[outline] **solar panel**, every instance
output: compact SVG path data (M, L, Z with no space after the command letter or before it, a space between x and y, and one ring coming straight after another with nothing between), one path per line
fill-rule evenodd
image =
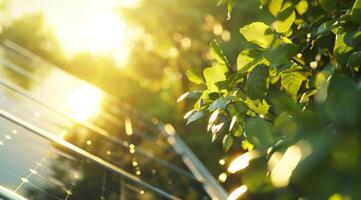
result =
M153 198L163 198L161 195L130 181L107 169L97 164L88 158L75 154L71 151L68 151L37 135L33 134L28 130L2 118L1 120L2 127L7 126L7 131L3 131L1 136L5 139L1 148L0 155L2 161L0 167L0 180L2 185L11 190L25 197L33 199L120 199L120 195L136 198L145 193Z
M10 41L5 41L0 49L0 199L111 199L224 199L226 195L192 153L188 152L187 147L175 136L167 136L157 120L150 121L130 106L119 102L113 97L90 84L66 73L27 50Z

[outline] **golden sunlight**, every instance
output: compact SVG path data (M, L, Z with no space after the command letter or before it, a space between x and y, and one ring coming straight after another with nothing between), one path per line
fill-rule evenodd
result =
M289 147L284 154L271 171L271 176L270 174L271 180L272 182L275 187L283 187L288 185L291 176L293 171L294 170L301 159L302 158L302 154L301 150L298 146L294 145L290 147Z
M133 134L132 123L130 119L128 118L126 118L125 121L125 130L127 135L132 135Z
M89 52L95 55L108 55L113 57L114 59L121 67L126 65L129 54L132 39L136 34L134 33L136 28L127 26L126 22L122 19L118 10L121 7L138 7L140 0L109 0L105 1L101 0L94 0L90 2L86 0L79 0L75 1L71 0L54 1L42 0L33 0L31 6L24 4L22 0L14 0L12 3L12 14L16 16L31 12L43 12L48 25L53 29L56 36L66 55L70 57L79 52Z
M140 2L140 0L121 0L120 3L120 5L121 7L134 8L138 6L139 6Z
M227 170L231 173L236 173L236 172L246 168L249 164L249 161L257 157L258 157L259 153L256 151L249 151L251 152L247 152L236 158L232 161Z
M129 52L129 48L125 34L126 30L126 26L124 22L116 14L110 13L100 13L94 16L80 29L78 33L84 37L76 42L73 41L73 37L60 37L59 40L68 54L73 54L77 52L83 51L87 51L92 53L96 55L113 55L116 61L121 64L126 62Z
M83 122L87 120L93 115L99 112L102 100L103 94L98 90L97 89L90 86L84 86L74 90L74 91L69 97L66 103L66 107L68 111L69 115L73 117L80 122Z
M246 185L243 185L239 187L232 192L231 193L227 199L228 200L235 200L239 198L245 193L246 193L248 189Z
M295 144L289 147L284 154L279 152L275 152L271 157L268 162L268 166L270 173L270 177L272 182L275 187L284 187L288 185L293 172L296 167L297 167L298 163L311 154L312 148L310 144L306 140L302 140Z

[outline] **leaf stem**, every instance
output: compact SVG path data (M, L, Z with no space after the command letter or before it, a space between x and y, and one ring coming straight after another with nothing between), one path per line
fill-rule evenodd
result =
M305 69L312 73L313 72L315 71L310 67L305 65L296 59L294 58L292 58L292 61L298 65L303 67Z

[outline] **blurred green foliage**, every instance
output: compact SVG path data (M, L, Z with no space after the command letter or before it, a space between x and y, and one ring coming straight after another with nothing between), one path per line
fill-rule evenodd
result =
M11 21L10 24L4 26L0 36L1 40L7 39L13 41L15 41L20 44L24 47L31 50L35 53L43 57L45 57L52 62L56 64L63 64L65 59L63 51L60 46L53 32L45 23L45 19L41 13L30 13L18 18Z
M271 22L254 22L240 28L240 33L249 45L242 45L237 61L231 61L216 40L211 43L213 65L203 70L203 77L188 73L189 80L202 86L204 90L186 93L180 100L197 97L194 106L187 116L188 122L192 122L209 114L208 129L212 136L212 141L219 137L223 137L223 148L228 151L226 160L231 160L234 154L244 153L244 160L232 161L231 165L238 166L237 170L230 170L234 175L228 174L232 184L245 184L248 188L250 199L360 199L361 162L360 158L361 148L360 140L361 108L359 103L361 99L360 62L360 17L361 1L332 0L262 0L259 7L269 11ZM234 1L224 1L228 6L229 13L234 5ZM244 5L242 1L236 3Z
M178 103L174 100L186 91L202 89L199 86L188 82L187 78L183 74L193 74L195 78L205 68L212 64L207 60L210 56L208 43L215 37L223 41L230 41L225 49L230 60L237 60L237 48L240 38L237 33L240 25L250 22L255 17L250 17L251 13L261 13L249 8L257 8L259 3L252 0L246 0L243 5L236 5L237 9L233 11L234 21L226 21L224 14L226 7L216 5L213 0L194 0L190 1L178 0L154 0L150 1L143 1L139 7L132 9L120 9L121 16L129 23L141 27L144 33L143 39L136 42L132 51L127 70L138 82L143 90L135 90L136 94L128 100L136 105L136 106L150 115L159 117L161 120L172 123L176 129L215 176L221 172L221 166L213 164L222 157L222 149L217 146L210 148L205 142L209 135L202 134L204 127L203 123L197 123L184 127L183 114L190 102ZM259 20L265 15L259 14ZM143 96L149 97L144 100Z

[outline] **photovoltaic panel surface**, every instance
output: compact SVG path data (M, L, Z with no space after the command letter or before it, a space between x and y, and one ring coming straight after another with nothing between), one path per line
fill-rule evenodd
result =
M18 49L9 42L0 49L0 160L0 196L9 191L29 199L211 199L204 189L204 183L194 176L184 163L182 156L175 151L157 125L157 121L149 121L129 106L119 102L114 98L93 86L70 75L52 66L45 61L34 58L32 54L23 49Z

